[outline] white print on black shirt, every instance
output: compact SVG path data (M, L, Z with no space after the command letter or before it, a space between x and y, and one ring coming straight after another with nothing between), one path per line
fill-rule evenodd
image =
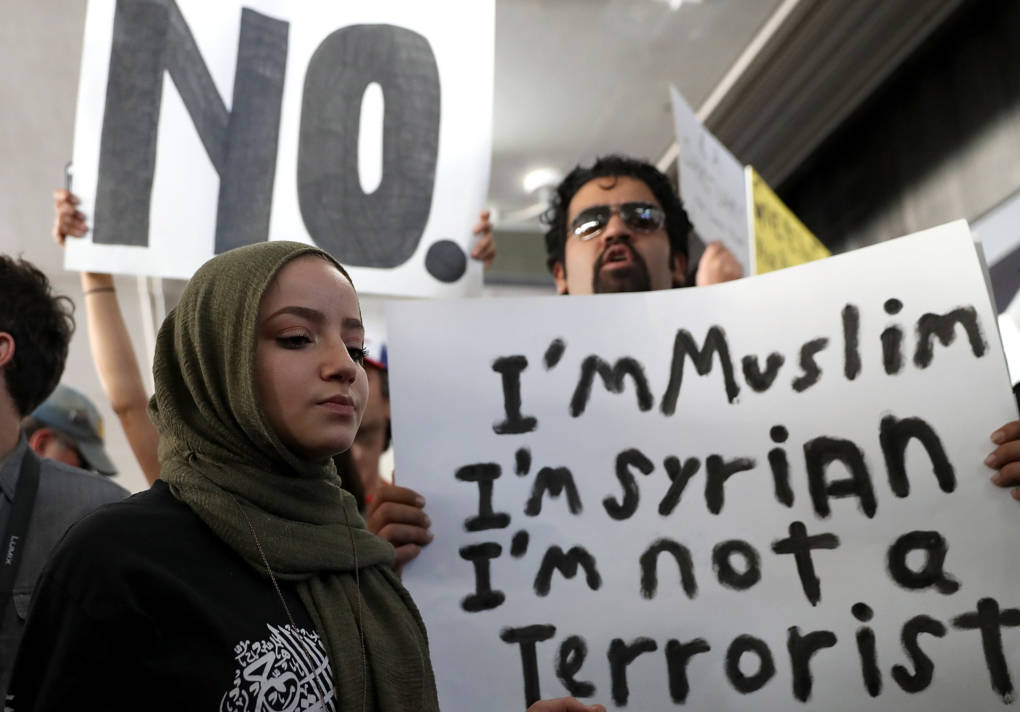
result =
M270 634L269 638L261 641L243 641L234 647L238 668L235 672L233 686L222 698L219 712L335 712L334 686L327 656L316 633L286 625L279 627L267 624Z

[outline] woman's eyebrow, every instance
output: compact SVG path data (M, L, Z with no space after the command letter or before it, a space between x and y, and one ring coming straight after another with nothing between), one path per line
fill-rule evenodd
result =
M326 322L327 318L323 312L309 307L292 305L283 307L267 317L265 320L267 322L282 314L293 314L316 324L322 324ZM342 328L347 329L364 332L363 322L359 319L354 317L344 317L341 323Z
M318 323L323 323L326 319L325 314L318 310L307 307L299 306L286 306L278 310L266 318L266 322L280 315L287 313L296 315L310 321Z

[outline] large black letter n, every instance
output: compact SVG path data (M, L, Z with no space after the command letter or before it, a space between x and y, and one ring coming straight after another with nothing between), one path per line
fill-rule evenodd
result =
M101 143L93 238L95 243L148 246L150 204L165 70L173 80L220 181L215 242L216 253L267 239L288 41L288 23L243 8L231 109L227 111L182 14L174 0L117 0Z

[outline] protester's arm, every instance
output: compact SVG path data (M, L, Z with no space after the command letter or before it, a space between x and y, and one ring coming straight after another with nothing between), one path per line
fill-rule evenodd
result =
M81 278L85 301L92 356L105 394L118 418L134 454L150 486L159 477L160 469L157 454L158 437L157 432L147 413L148 398L138 363L119 307L111 275L82 273Z
M574 698L569 697L538 701L529 707L527 712L606 712L605 708L600 704L586 705Z
M367 509L366 518L366 526L369 531L384 539L394 546L397 554L395 568L399 574L404 565L418 555L423 547L432 541L433 536L429 529L431 521L424 511L425 500L418 493L411 489L385 483L379 487Z
M993 483L1004 488L1012 488L1011 496L1016 500L1020 500L1020 421L1013 421L1006 424L997 430L991 435L991 439L997 446L985 461L986 465L996 471L991 478Z
M708 244L699 261L695 281L696 286L705 286L734 280L743 277L743 269L737 258L719 241Z
M104 392L119 420L134 454L150 486L158 477L160 470L157 455L158 434L147 414L148 398L140 370L117 299L113 277L108 274L82 272L81 276L91 352ZM87 232L85 218L76 208L78 199L67 190L57 190L54 194L56 216L53 231L54 237L62 246L67 236L80 237Z
M490 212L486 210L481 213L479 221L474 227L473 234L477 236L477 240L474 245L471 251L471 257L483 263L485 271L490 268L497 254L492 234L492 224L490 220Z

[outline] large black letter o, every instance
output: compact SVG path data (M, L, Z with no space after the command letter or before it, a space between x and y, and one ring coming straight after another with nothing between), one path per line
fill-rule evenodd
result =
M363 267L388 268L402 264L414 254L429 217L435 180L440 116L440 86L437 64L428 41L416 32L390 25L352 25L333 32L318 46L309 63L305 80L299 138L297 186L300 211L306 227L314 242L346 264ZM374 82L382 87L384 99L382 179L378 188L369 195L362 191L358 166L358 144L362 98L368 85Z

